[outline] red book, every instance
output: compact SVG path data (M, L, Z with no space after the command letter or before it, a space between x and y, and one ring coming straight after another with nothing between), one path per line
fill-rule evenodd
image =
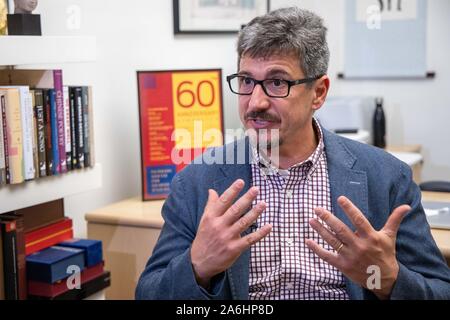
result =
M73 238L72 220L69 218L65 218L63 221L52 224L34 231L29 232L25 234L25 251L26 255L28 255L46 248L59 243Z
M30 295L44 297L55 297L65 292L69 291L66 283L67 279L65 279L53 284L43 283L45 282L31 281L28 282L28 292ZM81 274L80 285L84 284L98 277L103 274L104 268L104 261L92 267L82 270Z

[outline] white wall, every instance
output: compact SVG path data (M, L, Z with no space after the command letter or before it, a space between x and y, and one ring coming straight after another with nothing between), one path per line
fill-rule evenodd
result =
M95 130L97 161L103 165L103 189L71 197L65 201L67 214L74 218L76 235L84 236L86 232L84 217L85 212L128 197L140 194L140 160L136 70L192 69L197 68L222 68L224 76L236 71L235 35L195 36L173 36L172 1L122 0L40 0L38 9L41 14L43 33L47 35L92 35L97 37L98 60L94 63L61 65L64 69L64 79L67 84L90 84L94 86ZM436 80L412 81L336 81L336 74L343 69L344 14L344 0L271 0L272 9L289 5L298 5L310 9L323 16L329 28L329 43L331 52L330 75L332 79L331 95L381 95L385 97L388 126L388 141L395 144L422 144L425 157L424 179L450 179L450 124L450 64L447 60L450 52L450 0L429 0L428 59L429 69L437 72ZM240 127L235 98L224 85L225 128ZM67 29L69 14L65 11L75 4L81 11L81 28L76 30Z

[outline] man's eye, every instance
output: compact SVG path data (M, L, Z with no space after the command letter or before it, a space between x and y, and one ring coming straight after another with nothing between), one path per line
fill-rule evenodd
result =
M253 83L251 82L253 82L251 78L245 78L244 77L243 82L245 85L249 85Z
M272 85L276 87L281 86L283 85L283 81L278 79L274 79L276 80L272 80Z

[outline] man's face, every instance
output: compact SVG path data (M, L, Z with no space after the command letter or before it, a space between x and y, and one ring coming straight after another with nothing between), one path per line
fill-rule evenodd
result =
M302 142L302 138L303 134L306 130L311 129L313 112L314 89L308 89L305 84L291 87L289 96L285 98L272 98L266 95L260 85L256 85L252 94L247 96L243 95L239 96L239 108L240 118L246 130L255 130L260 133L259 140L260 144L262 139L267 140L268 146L279 143L280 149L297 145ZM257 80L270 79L295 80L306 78L300 67L298 59L293 56L272 56L266 59L260 58L252 58L245 55L240 59L239 74L253 78ZM278 130L279 137L270 133L273 129ZM263 135L263 128L267 130L269 136Z
M20 9L22 11L27 12L31 12L36 9L37 5L37 0L15 0L15 5L16 9Z

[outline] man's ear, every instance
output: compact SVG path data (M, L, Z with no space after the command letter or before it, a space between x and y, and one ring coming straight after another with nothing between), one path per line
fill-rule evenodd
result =
M330 86L330 80L328 76L324 75L316 81L312 89L313 91L314 89L312 107L314 111L315 111L321 108L327 96Z

